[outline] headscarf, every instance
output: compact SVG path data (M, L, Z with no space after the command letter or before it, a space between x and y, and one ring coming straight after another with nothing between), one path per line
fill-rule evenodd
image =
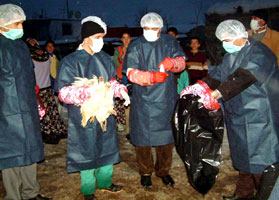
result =
M49 55L48 52L40 47L38 41L35 39L29 37L29 38L26 39L26 42L28 47L31 54L31 56L33 60L41 62L46 61L49 59Z

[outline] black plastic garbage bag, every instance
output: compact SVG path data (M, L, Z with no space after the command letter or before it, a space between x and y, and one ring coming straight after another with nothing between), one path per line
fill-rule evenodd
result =
M278 179L279 175L279 163L275 163L270 166L266 168L262 174L259 185L259 188L257 192L257 200L261 200L278 199L279 197L278 190L274 192L274 188ZM272 193L273 191L273 195ZM276 199L275 197L276 195Z
M212 111L206 109L202 103L198 102L199 97L191 95L186 95L177 101L173 121L172 123L176 149L186 168L188 179L191 185L200 193L205 194L211 189L214 184L219 171L221 152L221 147L223 138L224 126L222 111L221 109Z

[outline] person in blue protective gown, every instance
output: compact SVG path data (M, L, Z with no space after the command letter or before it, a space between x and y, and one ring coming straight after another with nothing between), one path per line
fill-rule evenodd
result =
M39 194L40 188L37 178L37 162L44 160L42 138L40 130L40 120L38 112L38 107L35 89L35 79L32 60L28 49L25 43L20 39L23 35L23 23L26 19L24 12L19 6L11 4L0 5L0 139L0 169L2 173L3 184L6 191L6 195L4 199L8 199L19 200L24 199L45 200L50 198L44 197Z
M125 58L123 68L124 73L126 73L128 78L133 84L132 96L130 112L130 125L131 129L130 134L131 142L135 145L137 161L141 178L141 183L143 187L148 188L152 186L151 177L154 168L157 176L161 178L164 184L173 186L174 182L169 173L172 161L172 152L174 145L173 135L171 125L171 121L177 97L176 87L173 73L181 71L185 68L185 55L177 40L171 35L161 33L163 22L161 16L156 13L151 12L143 16L141 20L141 26L143 29L143 35L129 45ZM154 166L152 152L152 146L156 147L157 160Z
M274 163L279 161L279 143L278 139L279 133L279 109L278 105L279 99L279 92L278 88L279 82L279 74L276 57L272 51L266 46L260 42L252 40L248 41L248 35L243 24L236 20L226 20L219 24L216 30L216 36L222 43L224 48L227 52L223 59L222 64L210 70L209 75L204 80L214 91L210 94L216 99L221 99L223 103L224 113L233 165L239 172L239 177L234 195L225 197L222 199L253 199L259 184L261 175L265 168Z
M81 189L85 199L95 199L94 193L97 187L106 191L113 192L121 191L122 187L112 183L113 168L113 164L120 162L115 116L111 115L108 117L106 131L102 131L100 123L96 120L91 122L88 122L84 128L81 124L82 118L80 111L80 107L76 105L81 103L87 98L86 94L90 96L90 87L81 87L77 89L71 85L77 77L92 79L93 75L103 78L105 82L109 81L111 86L114 90L115 97L119 97L129 101L126 86L119 84L116 80L116 71L111 57L101 50L103 46L103 38L107 31L106 24L98 17L90 16L82 20L81 36L82 42L77 50L64 58L60 61L58 74L56 78L55 89L59 93L58 98L67 105L69 115L67 153L67 169L69 173L80 172L81 180Z

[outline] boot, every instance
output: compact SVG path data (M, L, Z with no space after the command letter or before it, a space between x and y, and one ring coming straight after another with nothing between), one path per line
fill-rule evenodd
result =
M144 175L142 176L141 177L141 185L145 188L147 189L152 187L151 175Z
M171 176L169 175L165 175L167 176L159 176L162 180L162 181L166 186L170 186L173 187L175 183Z

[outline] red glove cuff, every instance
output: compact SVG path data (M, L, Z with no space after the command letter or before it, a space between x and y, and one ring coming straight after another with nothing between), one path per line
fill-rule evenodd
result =
M170 72L176 73L184 70L186 66L186 63L184 57L180 56L182 57L171 58L171 60L173 63L173 68L169 70L172 71Z
M144 86L151 86L155 84L153 81L155 79L153 78L154 74L153 72L140 70L136 69L130 69L129 74L128 72L128 77L129 81L130 81L139 85Z

